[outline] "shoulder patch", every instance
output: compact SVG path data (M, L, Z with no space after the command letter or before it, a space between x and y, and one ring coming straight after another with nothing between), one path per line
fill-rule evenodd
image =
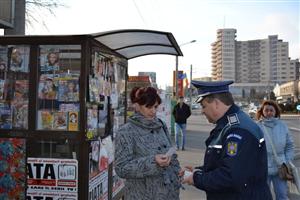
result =
M226 138L226 139L233 138L231 137L236 138L240 140L242 139L242 136L238 134L230 133L232 134L229 134Z
M238 147L238 143L233 141L231 141L227 143L227 155L231 156L235 156L237 153Z
M240 122L237 114L235 112L234 114L228 115L227 118L230 125L233 125L241 123Z

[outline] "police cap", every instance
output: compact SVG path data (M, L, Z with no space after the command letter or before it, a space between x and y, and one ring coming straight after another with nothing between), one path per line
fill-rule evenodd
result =
M194 101L197 103L201 102L202 98L209 95L212 94L222 93L229 92L229 85L233 83L234 82L230 80L226 81L196 81L192 80L191 83L196 87L198 91L198 95L196 100Z

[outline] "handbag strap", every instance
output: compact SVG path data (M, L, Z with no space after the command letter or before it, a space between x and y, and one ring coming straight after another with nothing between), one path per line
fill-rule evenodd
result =
M268 130L266 129L264 124L262 122L262 125L263 131L268 138L270 142L273 154L274 154L275 161L276 161L278 166L282 165L281 164L279 161L278 155L277 155L274 144L273 145L273 141L270 135L269 134Z
M159 117L158 119L162 125L162 127L166 137L172 147L172 140L171 142L169 135L168 137L168 132L167 128L164 123Z

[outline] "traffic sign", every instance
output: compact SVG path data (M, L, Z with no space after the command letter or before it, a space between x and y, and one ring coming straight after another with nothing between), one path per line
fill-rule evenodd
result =
M300 111L300 105L297 105L296 109L299 111Z

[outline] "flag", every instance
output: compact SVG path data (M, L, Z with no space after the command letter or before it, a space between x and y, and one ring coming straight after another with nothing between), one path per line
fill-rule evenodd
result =
M186 73L178 73L178 79L181 80L185 80L183 79L187 78Z

